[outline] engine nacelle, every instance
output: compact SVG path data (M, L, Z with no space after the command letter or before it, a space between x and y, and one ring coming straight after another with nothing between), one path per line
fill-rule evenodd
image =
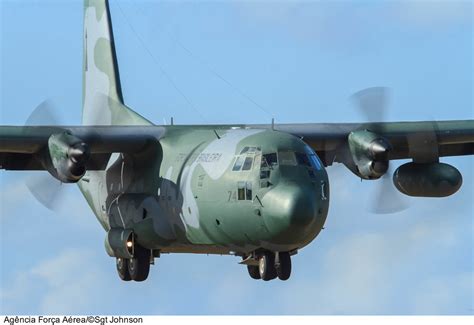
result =
M444 163L412 163L414 162L401 165L395 172L393 176L393 182L395 186L400 192L409 196L420 197L447 197L457 192L462 184L462 174L454 167Z
M86 171L86 165L90 155L89 146L80 139L70 134L65 132L66 133L52 134L48 140L48 153L46 168L53 176L62 182L67 183L74 183L80 180Z
M351 132L348 138L348 143L354 166L348 166L355 174L364 179L378 179L386 173L388 169L388 153L392 148L390 143L384 138L376 134L366 130L361 130L359 131Z

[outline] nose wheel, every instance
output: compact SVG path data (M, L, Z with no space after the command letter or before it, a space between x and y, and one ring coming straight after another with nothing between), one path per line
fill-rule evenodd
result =
M280 252L276 254L275 266L277 275L279 279L284 281L288 280L291 274L291 258L289 253L287 252Z
M254 279L261 279L260 273L259 270L259 266L251 265L247 265L248 272L250 277Z
M277 275L275 265L275 254L271 252L266 252L260 257L259 262L259 270L260 278L265 281L267 281L275 279Z
M251 278L256 279L261 279L265 281L269 281L274 279L278 277L279 279L284 281L289 279L291 272L291 258L289 252L279 252L275 253L268 251L266 251L258 256L258 265L247 265L248 272Z

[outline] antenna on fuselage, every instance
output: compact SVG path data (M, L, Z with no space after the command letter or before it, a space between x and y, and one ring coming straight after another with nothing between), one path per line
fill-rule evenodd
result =
M175 125L174 124L174 119L175 118L171 117L171 126Z
M272 117L271 129L274 130L275 123L275 119L273 118Z

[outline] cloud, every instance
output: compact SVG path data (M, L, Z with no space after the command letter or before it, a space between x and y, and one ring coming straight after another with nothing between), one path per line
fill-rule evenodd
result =
M26 272L20 272L9 286L2 288L2 300L6 304L2 308L2 314L22 312L16 306L22 306L27 301L34 304L34 299L38 292L41 291L35 307L28 310L35 310L43 314L68 314L84 312L92 308L97 302L94 292L100 286L104 276L94 262L94 255L83 249L66 249L56 256L39 263Z

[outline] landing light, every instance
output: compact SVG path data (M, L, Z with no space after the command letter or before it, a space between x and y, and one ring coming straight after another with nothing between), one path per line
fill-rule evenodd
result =
M132 241L127 241L127 243L126 244L128 248L132 248L133 244Z

